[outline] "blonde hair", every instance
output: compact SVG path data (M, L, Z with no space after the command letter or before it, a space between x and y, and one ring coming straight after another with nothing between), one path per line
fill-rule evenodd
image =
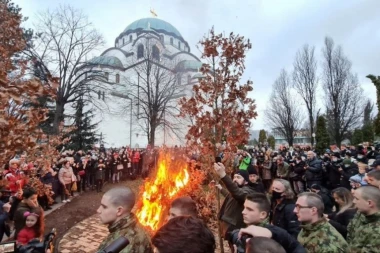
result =
M353 199L353 197L350 191L347 189L343 187L338 187L332 191L333 196L334 194L344 202L342 203L344 203L342 207L340 207L338 214L342 213L348 209L353 208L354 208Z
M293 190L289 181L282 179L277 179L279 178L275 179L274 178L272 185L275 181L279 182L283 185L285 189L284 194L285 192L285 199L293 199L295 198L295 194ZM270 188L270 192L272 195L272 187Z

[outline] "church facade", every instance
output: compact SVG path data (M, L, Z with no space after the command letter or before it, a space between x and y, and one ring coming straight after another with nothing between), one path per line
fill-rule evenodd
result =
M191 95L192 87L202 76L199 71L202 64L197 56L192 54L188 43L174 26L163 20L156 18L144 18L136 21L127 26L123 32L115 39L114 47L105 50L101 55L90 60L83 67L80 71L95 71L103 73L109 88L99 91L98 99L102 99L110 110L104 113L100 120L99 131L105 135L109 146L119 146L132 145L132 147L145 147L148 142L146 131L146 119L144 113L148 110L146 102L156 98L151 96L152 91L168 97L170 101L165 105L169 108L178 108L177 103L178 98ZM157 129L155 139L155 145L185 145L184 135L187 127L185 123L177 136L165 127L171 125L169 116L165 124Z

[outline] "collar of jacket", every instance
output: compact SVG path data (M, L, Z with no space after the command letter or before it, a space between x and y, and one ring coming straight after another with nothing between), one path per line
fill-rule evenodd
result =
M313 231L317 231L327 223L329 222L324 218L323 218L318 221L314 223L310 224L303 224L299 226L306 231L310 232Z
M362 220L362 223L366 224L375 222L380 221L380 211L371 215L366 216L362 214L360 215Z
M109 226L109 232L112 233L121 229L124 228L128 227L133 226L135 225L137 220L135 215L132 213L130 213L130 214Z
M267 225L269 225L269 217L267 217L267 218L260 222L257 226L264 227Z

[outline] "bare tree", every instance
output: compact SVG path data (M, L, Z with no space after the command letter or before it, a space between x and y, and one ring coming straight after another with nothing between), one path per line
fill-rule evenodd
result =
M296 102L296 98L291 94L291 87L289 75L287 74L286 70L283 69L273 85L273 90L269 102L268 107L265 112L266 120L269 125L278 133L285 137L290 147L293 145L294 137L296 135L296 131L300 129L302 122L302 113L300 107Z
M325 97L329 133L332 139L339 146L344 139L346 134L360 125L361 123L362 116L365 99L362 99L362 89L359 84L357 76L352 73L351 68L352 64L343 53L341 46L335 47L332 39L326 36L323 51L323 73L322 78Z
M129 65L133 66L133 76L122 80L127 85L128 93L135 102L136 109L133 113L138 125L145 133L148 139L148 143L153 147L155 143L157 130L163 130L165 135L180 137L181 132L186 124L181 123L178 117L179 109L177 99L185 95L186 90L191 90L186 87L189 83L182 84L182 80L181 69L178 69L178 62L165 56L165 50L158 41L159 38L148 34L145 38L144 42L136 48L143 46L142 52L138 48L137 56L132 59ZM130 113L131 105L125 103L121 108L124 113Z
M311 144L314 145L314 140L312 135L315 131L315 118L316 96L316 92L318 84L317 71L317 62L314 55L315 47L311 47L305 44L302 49L297 52L295 60L293 64L294 68L293 75L293 86L299 95L301 96L305 103L307 109L309 120L309 124Z
M76 102L82 95L86 101L96 102L95 96L100 87L104 88L105 79L104 74L99 71L95 71L90 68L86 68L86 71L80 71L81 67L86 63L86 58L92 51L97 49L104 44L103 38L88 20L86 16L80 11L68 6L61 6L53 11L46 11L38 15L39 21L35 28L37 37L32 46L27 49L26 54L39 64L39 75L42 75L41 80L46 75L58 78L59 85L56 91L55 103L54 128L57 133L60 124L64 119L65 105Z

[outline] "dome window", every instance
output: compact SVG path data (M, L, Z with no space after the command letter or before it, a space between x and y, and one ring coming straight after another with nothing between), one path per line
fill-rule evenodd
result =
M105 78L107 82L109 79L109 73L107 72L103 73L105 74Z
M137 54L137 58L139 59L144 57L144 47L141 43L139 46L138 44Z
M125 38L123 38L123 42L122 45L126 44L125 43Z
M178 41L178 48L181 49L181 43L182 42Z
M174 43L173 38L170 38L170 44L173 45Z
M191 83L191 75L188 75L187 78L188 85L189 84Z
M160 57L159 52L159 50L157 46L155 45L153 45L152 48L152 57L153 59L158 61Z
M133 39L131 34L129 37L129 41L132 42L132 38Z
M118 74L116 74L116 78L115 82L118 83L120 83L120 75Z
M161 42L164 42L164 36L162 35L160 35L160 38Z
M181 83L182 79L181 81L182 78L180 74L178 74L177 79L177 84L180 85L181 85Z

